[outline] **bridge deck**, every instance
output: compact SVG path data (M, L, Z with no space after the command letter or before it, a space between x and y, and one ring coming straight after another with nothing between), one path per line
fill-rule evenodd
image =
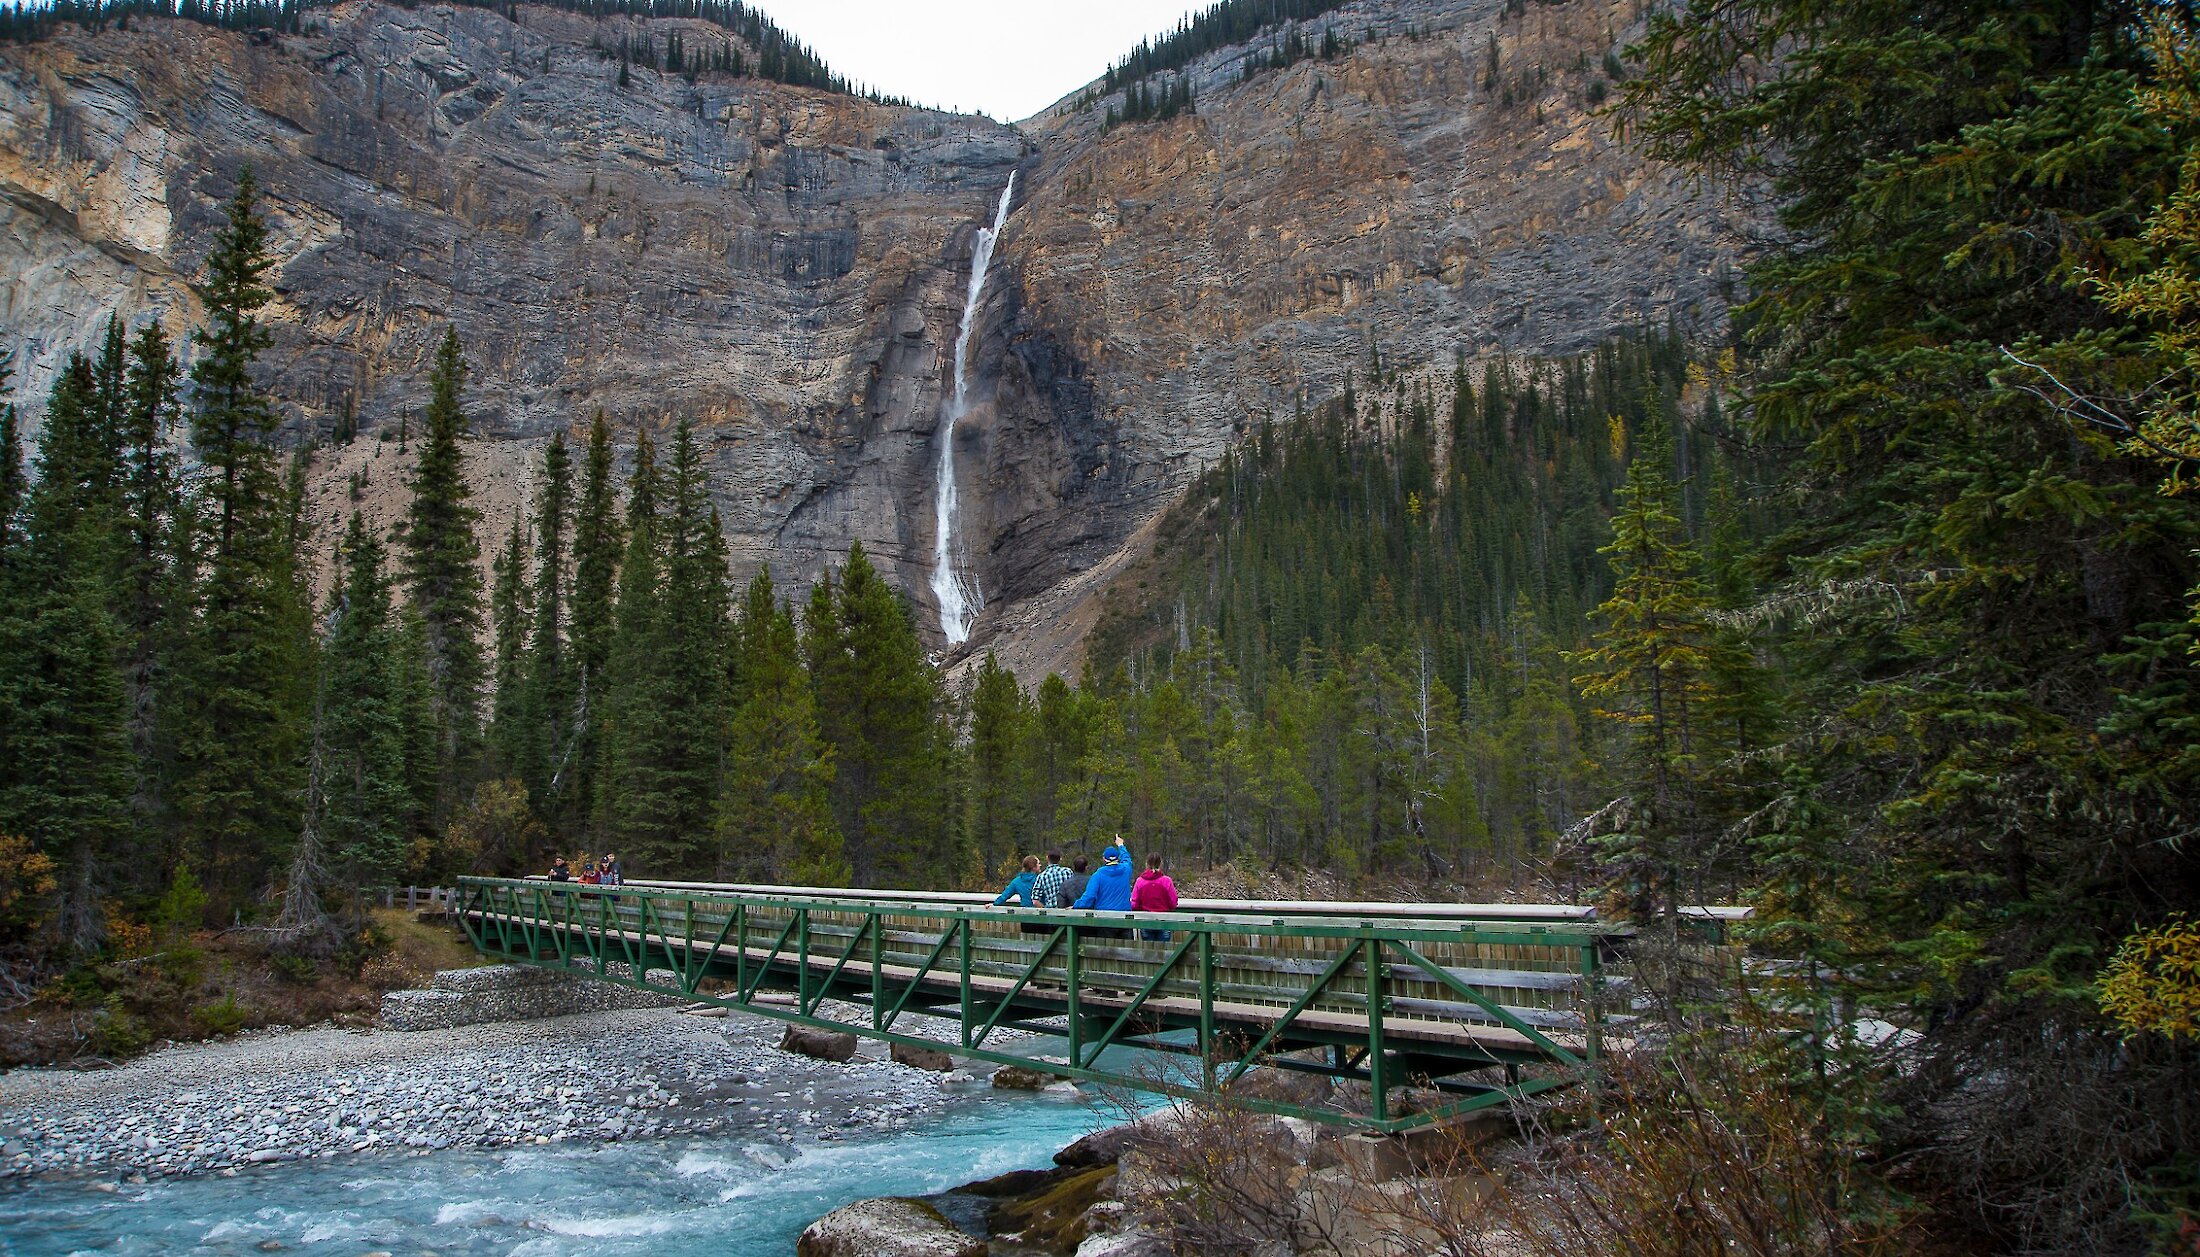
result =
M897 896L843 892L826 896L652 886L612 888L466 878L459 915L479 950L532 963L593 969L597 974L789 1020L1173 1094L1221 1095L1257 1063L1313 1070L1369 1083L1370 1112L1358 1115L1249 1100L1255 1106L1381 1129L1400 1129L1581 1078L1603 1047L1601 952L1615 932L1578 919L1410 916L1391 904L1392 915L1195 912L1160 916L930 904ZM1410 1079L1456 1096L1444 1109L1392 1118L1388 1090ZM1194 1072L1168 1075L1121 1065L1122 1048L1197 1060ZM1007 1027L1067 1040L1067 1056L1047 1059L1031 1040L996 1038ZM866 1009L869 1024L832 1022L823 1006L830 999ZM1118 937L1127 925L1171 930L1168 942ZM901 1018L918 1015L958 1022L952 1037Z

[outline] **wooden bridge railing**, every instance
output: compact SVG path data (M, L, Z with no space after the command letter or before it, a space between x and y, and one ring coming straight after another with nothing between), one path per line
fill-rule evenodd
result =
M1404 905L1391 916L1182 911L1161 916L927 903L909 896L571 884L463 878L460 919L480 951L531 963L568 967L794 1021L1171 1094L1222 1095L1261 1063L1367 1082L1367 1114L1245 1099L1252 1106L1390 1131L1571 1083L1593 1067L1606 1025L1601 964L1614 932L1589 921L1412 915ZM1390 1089L1412 1081L1447 1093L1446 1103L1394 1116ZM855 1023L828 1017L828 999L857 1006ZM1062 1041L1052 1057L1009 1028ZM1168 930L1168 939L1140 938L1139 928ZM914 1015L954 1020L952 1033ZM1182 1061L1174 1071L1154 1067L1156 1058Z

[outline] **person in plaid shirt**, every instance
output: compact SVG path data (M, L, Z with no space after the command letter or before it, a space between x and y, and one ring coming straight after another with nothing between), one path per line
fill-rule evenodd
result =
M1059 851L1049 850L1046 855L1046 867L1037 876L1034 887L1033 900L1035 906L1043 908L1061 908L1069 905L1062 892L1070 877L1070 869L1060 863Z

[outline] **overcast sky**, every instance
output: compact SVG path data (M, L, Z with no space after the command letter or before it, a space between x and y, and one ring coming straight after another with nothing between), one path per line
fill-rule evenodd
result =
M1141 39L1173 28L1190 7L1182 0L748 0L795 37L810 45L835 72L887 94L1012 122L1029 116L1093 79Z

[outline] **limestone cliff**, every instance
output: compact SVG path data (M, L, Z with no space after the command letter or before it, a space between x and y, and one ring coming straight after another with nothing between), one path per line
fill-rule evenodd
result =
M0 344L20 345L26 395L41 395L67 350L89 345L108 309L187 321L220 201L249 162L270 194L282 292L268 374L303 437L354 413L365 436L322 460L316 513L329 523L354 500L383 519L397 510L403 459L387 439L422 402L427 356L447 320L467 339L480 478L494 536L527 497L527 471L547 434L605 407L624 434L690 417L700 428L740 574L767 560L799 582L859 538L927 609L934 441L973 235L1013 170L1020 183L973 343L974 408L958 436L964 541L990 604L974 644L999 647L1026 673L1073 665L1089 603L1173 494L1255 416L1331 390L1374 349L1392 363L1579 347L1640 319L1711 323L1742 220L1733 209L1619 147L1589 107L1632 6L1580 0L1505 17L1502 0L1365 0L1336 14L1349 54L1245 76L1246 49L1218 50L1195 63L1196 113L1102 132L1104 101L1011 126L751 80L631 71L595 52L642 26L542 9L404 8L353 0L315 13L315 33L270 40L167 21L0 51ZM725 37L703 24L661 22L696 47Z

